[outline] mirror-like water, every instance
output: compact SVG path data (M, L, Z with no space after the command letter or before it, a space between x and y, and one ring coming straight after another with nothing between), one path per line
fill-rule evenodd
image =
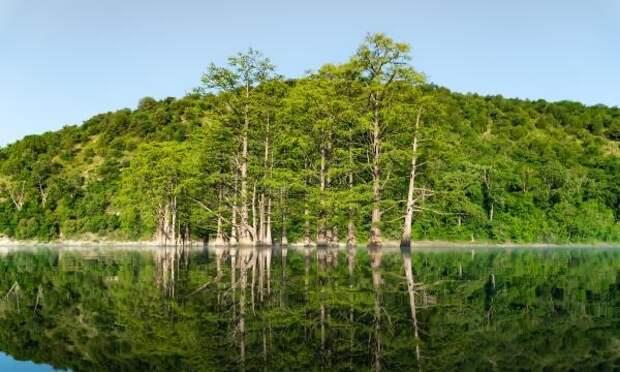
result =
M12 250L0 256L0 350L13 358L34 363L23 364L23 369L54 368L78 371L115 370L209 371L214 370L400 370L583 370L620 368L620 250L581 249L447 250L403 252L327 248L266 248L212 248L208 250L159 249L149 250Z

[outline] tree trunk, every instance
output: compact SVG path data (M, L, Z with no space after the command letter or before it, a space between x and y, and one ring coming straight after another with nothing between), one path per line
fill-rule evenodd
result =
M25 182L21 182L21 190L19 186L12 186L9 184L6 185L6 190L12 202L17 210L20 211L23 209L25 198Z
M331 234L331 244L335 247L337 247L339 244L339 234L338 227L334 225L334 226L330 228Z
M258 243L262 243L264 239L265 229L265 198L263 193L261 193L259 201L259 216Z
M401 242L401 247L411 248L411 234L412 224L415 202L414 195L417 166L417 162L418 154L417 156L418 142L418 132L422 110L420 107L418 111L415 125L415 129L412 147L412 152L411 169L407 199L405 218Z
M216 237L215 244L216 245L220 246L225 244L224 238L222 225L223 225L222 217L220 216L218 216L217 225L217 233Z
M157 213L157 230L155 238L159 245L165 246L166 242L166 237L167 231L166 233L167 219L167 204L162 203L160 202Z
M218 205L217 229L217 231L215 243L216 246L223 246L225 243L223 229L223 220L221 214L221 205L223 197L223 192L221 187L220 186Z
M252 198L252 225L255 229L257 226L257 215L256 204L256 191L257 187L256 182L254 184ZM260 237L260 232L259 235Z
M321 156L320 161L320 172L319 176L320 180L320 191L319 210L319 214L317 224L317 237L316 241L318 246L323 246L327 244L327 233L325 225L324 200L324 196L326 185L326 150L324 146L321 146L321 150L320 152Z
M378 101L376 103L376 97L373 97L373 116L372 143L373 157L372 161L373 197L373 204L371 226L369 245L376 246L381 246L382 242L381 225L381 166L380 162L381 152L381 139L379 109Z
M269 217L270 199L267 195L266 190L266 181L260 196L260 219L259 223L260 225L257 239L260 244L271 245L270 219ZM270 164L269 160L270 150L270 116L267 114L266 130L264 146L263 171L264 173L263 180L267 181L270 171Z
M248 146L249 124L249 107L247 102L244 109L244 124L242 138L242 152L240 169L241 185L240 197L241 209L241 217L239 240L240 245L248 245L252 244L255 238L251 234L248 228L249 221L247 200L248 156ZM249 87L247 87L247 98L249 98Z
M308 181L307 177L304 177L304 186L306 193L304 203L304 237L303 242L305 247L311 246L312 242L311 238L310 219L308 204L309 192L307 191L308 187ZM308 163L307 159L304 159L304 169L308 169Z
M170 233L169 229L171 217L169 200L167 200L165 204L164 210L164 214L162 226L163 236L163 246L167 246L170 240Z
M38 186L39 192L41 196L41 201L43 209L44 208L46 207L48 195L49 193L46 189L44 185L40 182L39 181Z
M281 231L281 239L280 243L282 246L286 246L288 245L288 241L286 227L286 219L283 215Z
M307 207L307 205L304 210L304 216L305 220L304 225L304 246L310 246L312 243L310 235L311 234L310 230L309 211Z
M356 234L354 220L354 211L352 206L349 209L348 223L347 240L347 246L356 246ZM351 139L349 145L349 161L348 184L351 194L353 189L353 169L352 171L353 163L353 155L351 147Z
M281 237L280 242L281 246L286 246L288 245L288 241L286 227L286 210L285 205L284 190L281 190L281 200L280 205L281 203L282 216Z
M486 193L485 196L485 203L488 210L489 221L493 222L494 212L494 202L492 196L492 177L490 168L485 168L482 175L483 181L485 188Z
M334 212L330 209L324 208L324 227L326 232L325 237L328 245L334 245L335 242L337 242L337 232L331 220ZM325 156L326 165L324 171L325 183L324 192L331 189L331 177L329 173L328 169L330 165L332 150L332 135L330 131L327 136L327 150ZM325 203L325 192L323 194L323 203Z
M229 241L230 245L235 245L239 243L237 232L237 195L238 175L235 171L234 184L234 193L232 209L231 226L231 235Z
M266 222L265 235L263 243L267 245L272 245L272 241L271 222L271 211L272 203L271 198L267 198L267 211Z
M177 246L179 242L178 243L177 224L177 197L173 195L171 205L172 203L171 212L172 216L171 220L171 224L170 228L171 232L171 240L175 246Z

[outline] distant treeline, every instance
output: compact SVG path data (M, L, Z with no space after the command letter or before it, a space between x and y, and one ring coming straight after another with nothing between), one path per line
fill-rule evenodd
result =
M459 94L431 84L409 64L409 47L381 34L369 35L348 63L328 65L297 80L280 77L269 60L253 49L230 58L227 67L209 66L199 87L182 99L142 99L136 110L125 109L95 116L82 124L24 139L0 150L0 233L15 239L52 240L62 238L158 239L170 243L208 237L220 243L267 243L284 241L331 242L380 242L386 239L407 239L407 227L411 219L413 240L481 240L527 242L573 242L620 241L620 109L567 102L532 101Z

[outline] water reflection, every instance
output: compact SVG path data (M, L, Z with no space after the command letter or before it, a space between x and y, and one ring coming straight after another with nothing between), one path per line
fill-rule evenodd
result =
M74 370L392 370L583 369L620 369L620 321L620 251L611 250L480 250L473 253L469 249L446 252L393 251L326 245L319 247L211 247L209 252L187 246L148 250L55 251L51 250L8 251L0 259L0 349L17 358Z
M184 245L182 246L167 246L154 250L154 259L156 263L156 283L157 287L162 289L166 296L173 298L175 295L176 284L180 273L187 271L189 267L190 249Z
M420 337L420 333L418 327L415 286L415 282L413 274L411 254L411 246L402 246L401 251L403 262L403 267L405 275L407 287L407 291L409 300L409 305L411 312L411 319L413 332L416 357L416 360L418 364L418 370L422 370L421 360ZM459 267L460 277L462 277L462 267L460 264Z
M381 361L382 342L381 341L381 317L383 309L382 306L382 293L381 289L382 283L381 267L382 255L382 250L376 247L372 246L369 249L371 259L372 279L374 298L374 350L373 348L374 356L374 367L375 371L380 371L382 366Z

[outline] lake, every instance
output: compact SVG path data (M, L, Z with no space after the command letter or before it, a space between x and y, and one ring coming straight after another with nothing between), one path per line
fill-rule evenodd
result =
M393 249L299 248L260 247L255 248L77 249L4 249L0 261L0 367L28 371L57 369L80 371L192 371L375 370L398 371L503 370L620 370L620 250L585 248L531 249L451 248L402 252Z

